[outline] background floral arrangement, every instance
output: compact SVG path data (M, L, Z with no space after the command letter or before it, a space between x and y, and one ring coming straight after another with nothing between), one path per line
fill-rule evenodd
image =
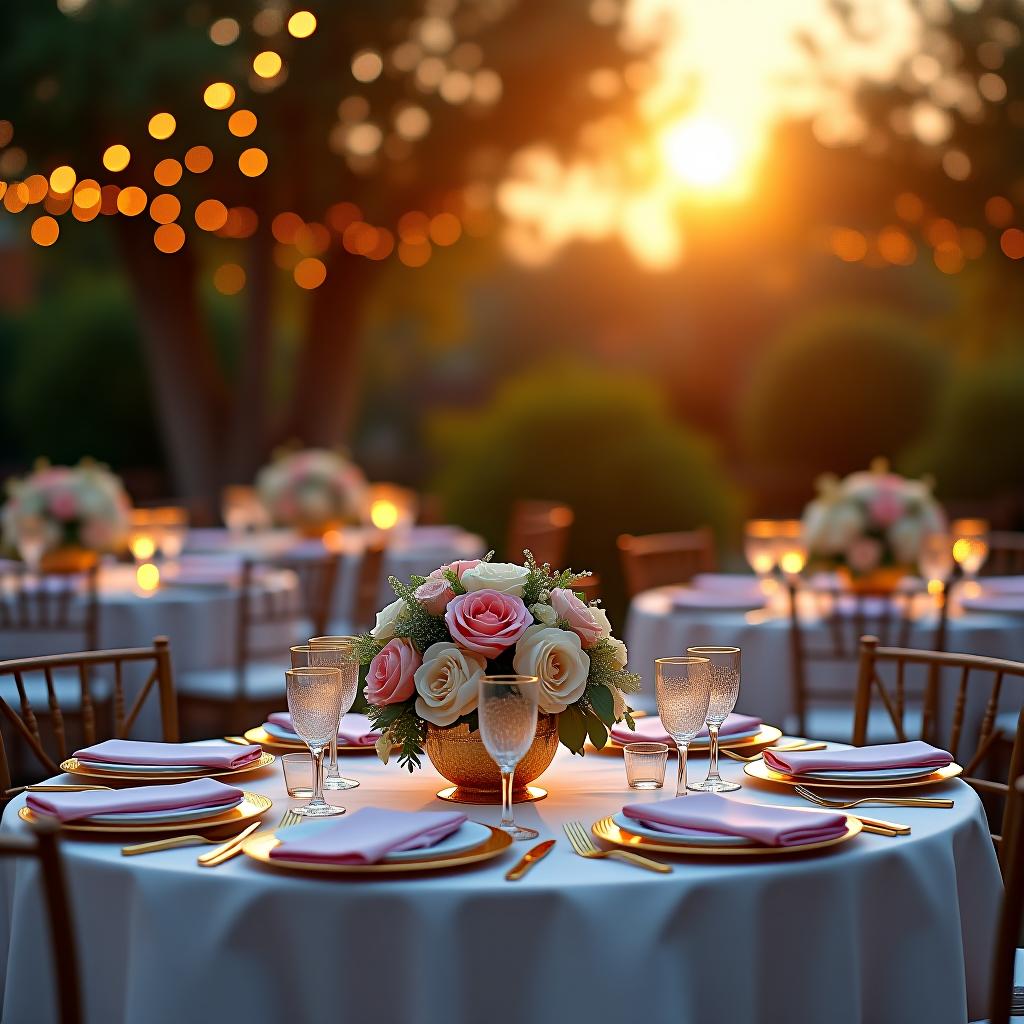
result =
M559 738L572 752L582 754L587 737L599 749L607 742L609 726L620 720L634 725L624 695L639 690L640 676L626 671L627 651L622 641L614 637L605 611L595 604L585 604L572 589L572 584L586 575L539 566L527 551L525 565L492 562L490 553L485 559L454 562L406 584L391 576L390 582L398 598L378 613L374 629L360 638L360 660L363 667L368 714L382 733L376 749L385 763L393 746L400 747L399 760L411 770L419 765L428 724L444 728L465 724L474 732L477 728L478 681L482 675L513 673L539 676L541 690L539 710L558 715Z
M106 551L118 548L123 541L129 524L131 504L120 479L105 466L84 458L76 467L51 466L41 461L29 476L7 482L9 496L2 513L4 544L18 549L21 532L42 528L45 539L44 551L66 547L80 547L96 551Z
M339 453L325 449L308 449L281 455L259 472L256 482L258 494L273 522L279 526L302 527L317 527L328 523L345 522L359 519L366 499L366 479L358 467Z
M885 566L911 567L917 562L922 543L928 534L946 529L945 515L931 493L932 483L926 480L911 480L890 472L884 460L876 460L868 472L856 472L841 480L834 476L821 477L817 483L819 496L806 507L803 516L803 535L811 559L835 566L844 565L854 574L865 574Z

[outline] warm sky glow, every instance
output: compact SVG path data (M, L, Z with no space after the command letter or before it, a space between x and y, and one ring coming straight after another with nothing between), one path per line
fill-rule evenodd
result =
M661 135L660 144L669 171L685 184L701 190L724 188L738 180L742 167L740 141L727 125L711 117L697 115L668 126Z

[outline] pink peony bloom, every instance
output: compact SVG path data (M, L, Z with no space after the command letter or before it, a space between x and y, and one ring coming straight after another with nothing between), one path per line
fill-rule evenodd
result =
M483 589L476 592L455 597L446 608L445 621L455 642L470 650L492 659L516 643L533 621L522 600L490 589Z
M370 704L381 706L404 701L414 694L414 673L422 665L422 658L409 640L395 637L374 657L369 666L366 679L365 698Z
M596 623L588 606L569 589L557 588L551 591L551 605L559 620L566 620L571 630L579 636L584 647L591 647L603 637L602 627Z
M853 542L847 550L846 555L847 565L856 573L867 573L872 571L880 565L883 553L882 544L876 539L868 537L862 537Z
M905 502L900 492L892 488L882 488L869 503L869 512L873 520L879 527L886 528L894 524L905 514Z
M57 490L51 494L49 501L51 514L58 519L67 521L76 518L79 511L77 498L73 492L68 490Z
M443 574L445 570L452 570L461 582L464 572L481 564L481 559L470 559L468 560L457 560L444 565L430 573L430 579L443 578Z
M444 613L448 605L455 596L454 591L448 581L442 577L438 578L430 578L416 589L415 596L430 615L440 615Z

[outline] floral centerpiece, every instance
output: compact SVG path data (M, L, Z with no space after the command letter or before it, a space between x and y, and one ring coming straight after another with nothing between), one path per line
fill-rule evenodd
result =
M377 614L375 627L359 639L368 713L382 733L376 749L385 762L396 747L399 761L413 771L425 749L443 776L446 772L432 752L432 741L455 731L479 744L477 719L478 681L485 674L522 674L538 676L540 688L539 711L553 725L551 750L537 775L547 767L560 741L574 753L582 754L587 738L598 749L607 743L609 726L623 719L633 726L625 695L639 690L640 676L626 671L627 651L622 641L614 637L605 611L595 603L586 604L571 588L588 573L556 572L527 553L524 565L477 559L454 562L406 584L390 577L397 599ZM497 768L490 762L495 790L498 778Z
M76 467L52 466L41 460L29 476L7 482L9 496L2 513L4 542L30 561L40 558L41 567L53 571L83 569L94 563L97 553L117 549L123 542L130 521L131 503L119 478L105 466L84 458Z
M259 472L256 482L258 494L274 525L296 528L312 535L320 535L329 528L360 519L366 499L367 483L361 470L352 462L337 452L325 449L308 449L281 455Z
M890 472L886 461L879 459L874 461L869 471L856 472L841 480L830 474L817 481L819 496L805 508L802 522L804 539L811 561L827 567L845 569L855 577L869 577L886 572L900 574L913 570L927 535L945 530L945 515L932 494L932 483L927 480L911 480Z

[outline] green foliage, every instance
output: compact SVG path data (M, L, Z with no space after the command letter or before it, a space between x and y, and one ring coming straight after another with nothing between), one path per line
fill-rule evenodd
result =
M958 374L951 382L932 432L924 443L907 457L902 467L915 474L930 473L936 478L938 495L951 498L993 498L1019 489L1024 476L1024 361L1019 356L976 367Z
M866 466L877 455L894 457L920 437L930 422L947 370L945 355L914 323L881 311L834 310L799 321L767 348L754 369L740 424L746 454L763 465L788 467L802 473L808 484L821 472L830 471L841 475Z
M415 701L410 699L406 702L378 707L369 704L367 714L375 728L385 734L392 744L399 747L398 762L411 772L416 768L420 767L426 733L426 724L415 714Z
M558 717L558 729L560 742L575 754L582 754L587 736L587 715L578 707L578 703L567 707Z
M528 608L539 601L542 591L570 588L574 583L588 576L589 572L575 573L570 569L558 571L546 564L538 565L532 552L527 551L522 554L523 564L531 571L524 584L523 602Z
M626 605L614 539L622 532L648 532L711 525L722 537L734 522L736 498L708 445L672 419L661 393L648 381L569 362L546 365L506 382L484 409L454 419L434 421L434 437L444 469L433 488L442 498L446 516L496 541L505 535L512 502L525 498L560 500L571 506L575 514L568 560L600 574L603 594L615 621L620 621Z
M450 636L443 616L431 615L415 597L416 585L406 584L391 575L389 582L397 596L405 601L406 607L395 626L395 637L409 638L421 655L433 644L450 640Z
M589 682L593 685L600 685L616 688L624 693L637 693L643 684L639 674L625 671L618 668L613 647L607 639L603 639L587 650L590 660Z

